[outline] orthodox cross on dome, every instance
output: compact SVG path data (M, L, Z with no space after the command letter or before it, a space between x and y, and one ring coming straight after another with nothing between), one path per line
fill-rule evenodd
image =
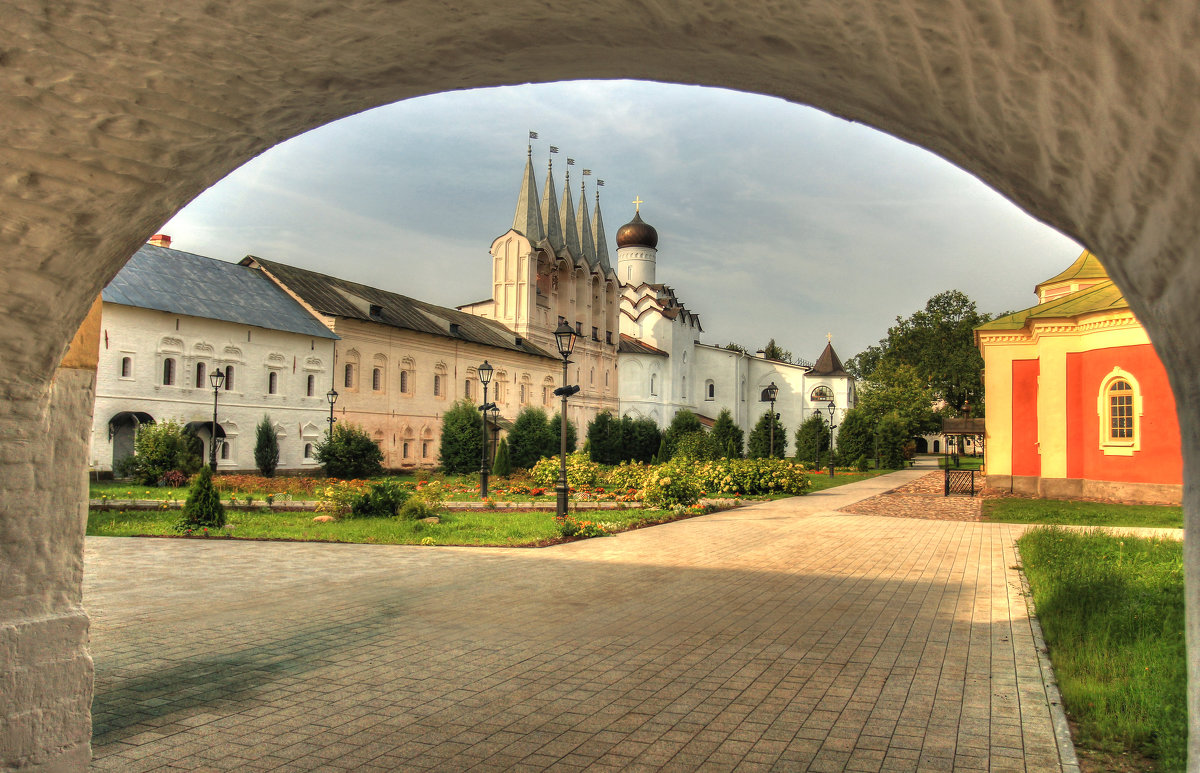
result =
M639 198L641 196L636 196L634 202L631 202L635 204L635 213L640 213L640 204L645 202Z
M832 333L827 333L827 342L831 344L832 337Z

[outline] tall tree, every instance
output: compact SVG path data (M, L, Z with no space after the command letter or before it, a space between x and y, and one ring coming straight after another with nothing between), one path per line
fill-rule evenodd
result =
M812 463L819 467L822 465L821 459L825 456L830 447L830 432L828 424L820 413L815 412L797 428L795 435L796 450L795 455L796 460L807 464Z
M618 464L622 459L622 440L621 423L608 411L601 411L588 425L587 434L589 455L592 461L602 464Z
M561 413L556 413L549 422L548 447L544 450L543 457L557 456L560 452L561 436L560 438ZM574 423L568 419L566 425L566 448L568 453L575 452L577 445L577 431Z
M449 473L466 473L479 471L482 463L483 447L483 424L481 412L471 401L465 399L455 402L443 415L443 420L440 450L440 460L443 470Z
M704 431L703 425L694 413L686 409L682 409L676 413L664 434L664 439L668 458L674 455L675 443L679 438L687 434ZM667 459L660 455L659 461L664 463Z
M873 427L886 415L895 414L896 419L909 436L919 435L938 431L940 427L939 416L933 411L934 393L914 366L885 359L868 380L858 388L858 408Z
M261 474L266 477L273 477L279 460L279 449L278 438L274 427L268 415L265 415L256 428L256 443L254 451L254 456L256 465Z
M557 454L558 436L552 433L549 421L544 410L540 408L529 406L520 411L507 437L512 467L526 469L533 467L537 461L545 456L551 456Z
M774 338L771 338L763 349L764 357L769 360L773 360L788 363L794 363L792 352L784 349L777 344Z
M621 418L622 460L631 460L646 463L650 462L657 452L661 442L662 434L653 420L648 418L634 419L628 415Z
M788 443L784 427L775 414L768 411L763 413L753 429L747 442L747 456L752 459L759 458L767 458L771 456L771 427L774 423L773 445L775 458L786 458L786 448Z
M875 443L874 428L868 416L860 408L855 408L846 412L837 431L837 453L843 464L853 464L861 457L872 458L874 454Z
M735 424L728 409L722 409L717 418L711 431L714 442L720 454L726 458L742 458L744 451L744 431Z

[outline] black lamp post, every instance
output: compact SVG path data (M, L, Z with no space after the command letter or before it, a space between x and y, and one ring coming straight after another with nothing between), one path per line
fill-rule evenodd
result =
M483 424L480 479L481 499L488 497L488 469L487 426L489 405L488 400L488 387L493 376L494 368L486 360L477 369L478 378L483 388L483 402L480 407Z
M224 371L218 367L209 375L210 383L214 391L214 400L213 417L211 430L210 449L210 458L209 462L211 471L215 473L217 468L217 459L216 455L217 437L216 431L217 423L218 398L219 390L223 386L226 377Z
M334 416L334 406L338 398L338 394L335 389L332 388L326 395L326 397L330 407L329 426L329 435L332 439L332 432L334 424L337 420Z
M568 488L566 466L566 453L567 397L579 391L579 386L567 386L569 358L573 350L577 336L575 329L564 320L559 323L554 334L557 348L563 360L563 386L555 390L555 394L561 396L560 436L560 466L559 477L556 488L557 496L556 516L561 518L567 516Z
M774 435L775 417L774 404L776 400L778 392L778 387L773 381L763 390L763 398L769 402L769 458L774 458Z
M836 426L833 422L836 409L835 403L830 399L827 406L830 419L830 463L829 467L830 477L834 478L834 430Z
M815 455L814 470L819 470L821 466L819 457L820 453L819 441L816 442L814 447L815 451ZM819 406L813 410L813 416L819 418L824 424L824 416L821 408Z

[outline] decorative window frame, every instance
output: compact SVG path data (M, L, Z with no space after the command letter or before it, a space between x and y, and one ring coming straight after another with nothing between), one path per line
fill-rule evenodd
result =
M810 391L809 402L823 402L827 403L835 400L835 393L831 385L825 384L819 384Z
M117 368L117 377L119 380L132 381L136 379L136 365L135 352L131 351L121 351L118 353ZM125 374L124 365L125 360L129 363L128 375Z
M399 364L400 375L399 390L401 395L407 397L413 397L415 394L415 385L416 363L414 358L410 357L404 357Z
M704 401L715 401L715 383L713 379L706 379L704 387Z
M1133 375L1115 365L1101 382L1097 396L1098 446L1102 454L1116 456L1131 456L1140 450L1141 436L1141 418L1143 414L1143 398L1138 380ZM1125 381L1132 389L1133 403L1132 407L1133 437L1128 439L1113 439L1110 434L1111 424L1109 397L1109 390L1112 384L1118 380Z

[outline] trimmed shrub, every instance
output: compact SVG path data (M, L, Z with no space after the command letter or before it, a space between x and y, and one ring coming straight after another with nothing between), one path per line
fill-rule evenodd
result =
M156 424L143 424L138 429L134 444L134 455L123 461L118 472L137 478L142 485L157 485L169 471L177 470L190 477L204 465L199 455L194 452L194 441L199 442L195 435L174 420L166 420Z
M507 437L512 468L529 469L542 458L557 452L559 440L556 426L552 432L549 420L544 410L534 407L527 407L518 414L513 427L508 433Z
M443 414L442 429L439 457L442 468L445 472L454 474L475 472L479 471L483 454L483 427L482 414L474 404L465 399L456 402Z
M213 484L211 468L204 466L196 477L181 512L181 519L176 528L181 531L190 533L202 529L215 529L223 527L226 522L224 508L220 500L220 496Z
M549 421L548 445L543 451L542 458L558 455L560 451L561 438L560 437L561 415L556 413ZM577 446L577 431L573 422L568 419L566 425L566 449L568 454L575 453Z
M645 505L656 508L667 508L679 506L688 506L696 503L701 495L701 488L682 464L670 463L651 468L645 479L642 498Z
M855 408L847 411L837 431L837 453L840 459L847 461L856 461L860 456L867 457L873 457L874 452L875 432L870 419L864 411Z
M702 431L683 434L675 439L672 460L712 460L720 457L720 452L711 436Z
M496 456L491 473L495 476L500 477L506 477L512 474L512 464L511 464L508 444L506 438L502 438L497 446Z
M256 443L254 453L256 467L264 477L273 477L279 461L279 444L275 429L268 415L265 415L256 428Z
M622 454L623 450L621 423L608 411L601 411L589 424L587 430L587 446L590 459L595 462L608 465L619 463L623 458Z
M826 453L830 447L830 438L829 425L821 414L815 412L797 428L795 435L796 450L795 455L796 460L807 465L814 464L819 468L821 464L819 460L826 458Z
M695 465L691 469L702 490L709 495L751 495L781 493L796 495L803 494L811 488L811 482L803 467L788 460L770 459L722 459Z
M766 458L771 456L772 442L771 427L773 422L774 426L773 445L774 457L781 459L786 458L787 439L784 426L766 410L756 424L749 437L747 444L747 456L752 459Z
M639 490L643 488L649 469L646 465L635 462L624 462L610 469L603 475L603 481L610 490L617 491Z
M635 419L629 416L621 418L621 430L622 448L619 461L629 460L646 463L650 462L655 455L660 445L662 434L657 425L652 419L644 418Z
M710 433L716 448L721 456L728 458L742 458L744 451L744 432L733 420L730 411L723 408L716 420Z
M909 440L905 423L895 412L884 416L878 423L876 433L881 462L881 466L894 469L902 467L905 459L904 449Z
M380 517L395 517L410 497L410 493L398 484L393 482L384 481L370 484L368 490L358 495L351 504L350 511L350 516L359 518Z
M382 452L367 434L364 429L357 425L339 422L333 426L332 431L316 446L314 458L323 466L326 476L343 479L360 479L382 474Z
M681 437L688 434L705 431L696 414L686 409L681 409L676 413L667 429L663 434L665 450L660 447L658 457L660 462L664 462L673 456L676 442Z
M568 485L574 488L595 485L599 477L600 466L593 462L582 451L567 456L567 473ZM539 485L551 488L557 484L560 463L558 456L541 459L530 472L530 479Z

